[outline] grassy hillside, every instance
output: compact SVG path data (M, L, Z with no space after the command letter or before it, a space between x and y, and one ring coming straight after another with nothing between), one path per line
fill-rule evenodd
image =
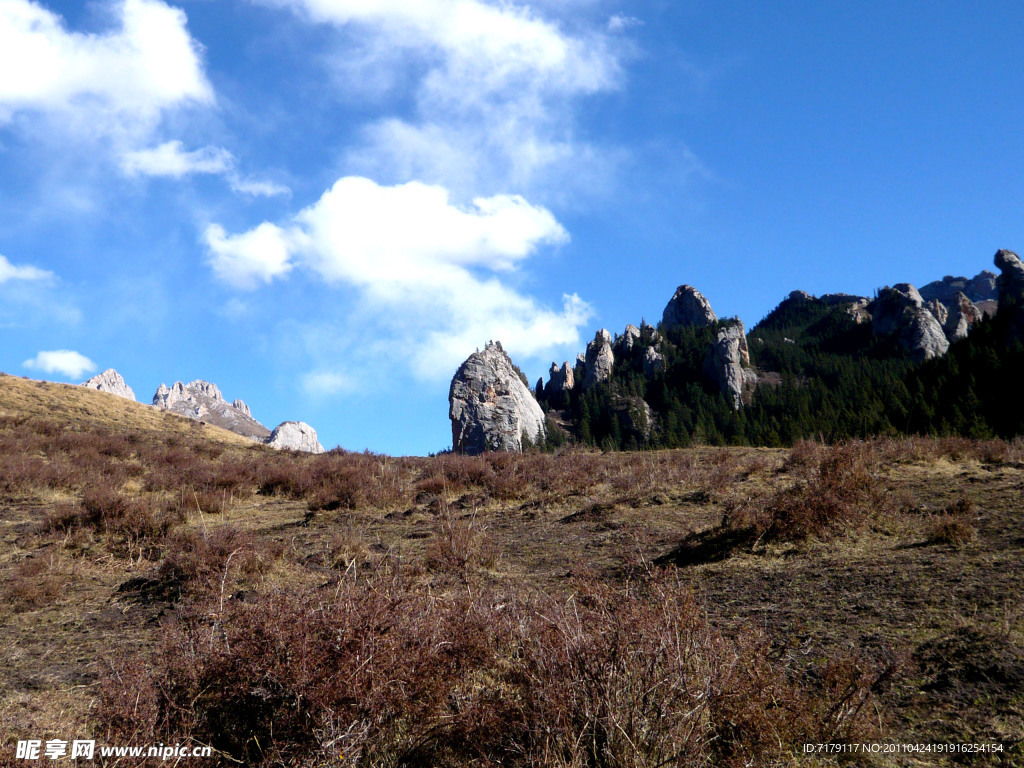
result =
M102 744L205 744L217 751L201 765L387 766L1021 765L1024 760L1024 538L1021 534L1024 445L959 439L874 440L829 447L803 442L790 449L705 448L637 453L580 452L415 459L335 452L320 456L281 453L98 393L4 378L0 421L0 763L11 760L16 739L94 737ZM1003 751L980 755L924 753L810 757L802 744L828 742L999 744Z
M53 418L64 428L71 430L99 428L115 432L194 436L209 441L235 445L250 445L252 441L229 431L122 398L80 386L34 380L4 374L0 374L0 416L10 418Z

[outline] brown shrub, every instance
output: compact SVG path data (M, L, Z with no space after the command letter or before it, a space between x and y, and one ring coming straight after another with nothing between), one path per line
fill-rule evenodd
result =
M392 571L370 579L344 578L322 590L286 590L228 602L214 610L201 604L186 608L152 665L115 663L102 684L96 718L108 741L195 741L212 745L237 761L258 765L315 766L343 755L345 763L365 765L451 766L472 764L594 766L738 766L783 760L806 741L842 740L862 734L872 686L886 673L858 659L839 659L807 674L783 666L762 635L749 629L727 638L710 626L692 592L669 574L655 574L644 582L621 589L581 580L568 600L494 592L476 587L442 595L421 590Z
M40 552L21 561L13 567L0 591L3 601L10 604L18 611L32 610L51 603L64 592L70 575L58 557L51 552L45 554Z
M722 525L731 530L750 530L754 537L766 541L801 541L812 537L824 539L852 532L864 525L872 516L892 512L896 505L894 497L878 485L877 479L872 475L871 448L859 442L832 447L825 447L804 443L796 453L797 459L786 463L791 467L799 467L806 480L798 480L795 485L754 498L729 504Z
M169 537L164 548L164 558L159 567L159 575L167 581L197 593L208 592L220 592L225 586L232 567L245 574L251 575L265 572L275 560L282 555L283 547L265 542L250 533L224 524L208 532L192 530L178 532Z
M458 519L449 513L442 516L438 521L435 536L426 549L426 566L437 572L454 576L465 582L476 569L493 567L498 560L499 551L496 545L488 538L481 525L475 518L465 519Z
M960 498L945 508L931 520L928 529L928 543L943 545L948 545L959 548L963 547L975 539L977 533L973 520L975 512L975 505L965 498Z

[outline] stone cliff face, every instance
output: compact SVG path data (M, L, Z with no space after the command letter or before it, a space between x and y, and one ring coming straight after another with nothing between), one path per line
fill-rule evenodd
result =
M81 386L112 394L121 397L134 401L136 400L134 392L125 382L119 373L113 369L108 369L103 372L91 378L82 384Z
M589 389L597 384L610 378L614 364L614 355L611 343L611 336L607 330L603 329L597 332L593 341L588 344L585 359L585 374L583 382L583 389Z
M483 351L474 353L459 368L452 380L449 393L449 415L452 423L453 449L459 453L478 454L487 451L522 451L524 434L531 443L545 436L545 417L536 399L520 378L499 342L490 342Z
M704 362L704 375L716 382L723 393L732 400L734 409L738 410L741 406L744 392L751 389L756 385L757 377L754 371L749 369L750 363L749 352L742 322L737 320L719 329L716 339L709 349Z
M946 276L940 280L929 283L921 288L919 292L925 301L937 300L947 307L957 299L958 294L962 294L975 303L986 301L992 301L997 299L996 275L989 271L983 271L973 278Z
M555 362L552 362L549 372L549 380L545 386L545 393L549 398L553 398L560 394L570 392L573 388L575 384L575 378L573 370L566 360L560 369Z
M911 284L901 283L880 290L873 307L873 334L878 335L895 335L900 346L909 351L911 358L917 362L944 355L948 349L949 342L940 323L929 310L919 292Z
M186 385L178 381L171 387L161 384L154 395L152 403L155 407L215 425L258 441L267 441L272 431L253 419L247 406L239 399L230 404L224 399L218 387L214 384L200 379Z
M1024 338L1024 263L1015 252L1000 249L994 257L994 263L1000 270L1000 274L997 279L998 305L1000 313L1010 313L1012 320L1012 329L1011 333L1014 338Z
M272 448L292 450L320 454L325 452L317 437L316 431L310 426L304 422L286 421L277 426L272 432L266 443Z
M681 326L706 327L716 322L718 318L707 299L696 289L688 285L680 285L663 311L662 324L666 330Z

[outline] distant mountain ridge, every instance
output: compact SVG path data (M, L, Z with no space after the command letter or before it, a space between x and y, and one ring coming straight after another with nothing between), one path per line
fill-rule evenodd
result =
M203 380L195 380L187 384L177 381L170 388L161 382L152 399L152 407L222 428L257 442L264 443L275 448L317 453L324 452L314 429L304 422L286 421L271 430L253 418L249 408L240 398L228 403L216 384ZM84 382L81 386L135 401L134 392L115 369L108 369Z
M1024 376L1024 352L1012 343L1024 339L1024 263L1011 251L999 250L994 258L1001 275L985 270L972 278L948 276L925 285L920 291L906 282L880 288L874 297L837 293L817 297L795 290L747 334L739 319L719 319L700 290L681 284L667 304L658 327L628 325L622 335L600 330L573 364L552 362L548 382L538 381L532 396L546 414L545 426L530 438L545 442L570 440L611 449L679 446L698 442L779 445L807 436L839 439L889 433L961 434L976 436L1024 434L1024 412L1018 424L989 407L997 399L998 379L1019 365ZM493 424L466 422L466 409L451 404L454 436L456 409L460 413L459 433L482 432L471 452L483 445L519 449L490 434ZM524 402L507 420L518 423L532 406ZM491 391L492 383L476 371L475 389ZM463 368L452 382L452 392L460 388ZM975 370L963 370L960 360L970 359ZM454 439L455 450L467 448Z

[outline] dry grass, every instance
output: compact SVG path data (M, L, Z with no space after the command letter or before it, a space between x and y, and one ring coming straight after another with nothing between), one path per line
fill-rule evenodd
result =
M0 648L0 735L59 739L87 732L134 743L185 738L212 744L235 760L272 765L360 765L517 765L608 766L794 764L803 739L1000 740L1020 759L1024 703L1018 690L993 681L1024 675L1024 555L1019 534L1024 451L1020 443L903 439L826 446L803 442L791 450L707 449L611 455L586 452L395 459L368 454L288 455L246 443L212 442L197 431L138 426L105 394L76 390L68 420L16 408L36 388L60 401L61 389L0 380Z

